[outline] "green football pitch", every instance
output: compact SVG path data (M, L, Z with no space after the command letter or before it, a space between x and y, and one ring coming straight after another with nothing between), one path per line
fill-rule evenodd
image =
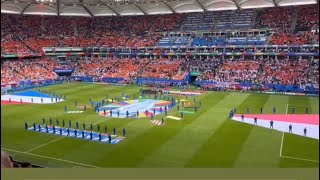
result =
M229 111L236 107L238 113L245 112L248 106L251 113L259 113L262 106L265 113L271 113L273 105L277 107L277 113L285 114L288 110L286 104L295 105L297 113L303 114L306 106L310 107L309 111L314 114L319 114L319 97L272 95L229 92L207 92L195 98L203 104L195 114L185 114L183 120L179 121L166 119L164 126L156 126L150 122L149 118L133 119L100 117L91 109L79 114L68 114L63 112L66 105L69 110L81 110L74 107L75 100L81 105L89 105L89 97L94 101L100 101L107 96L111 97L120 96L124 93L132 97L134 93L138 97L140 87L134 86L119 86L77 83L71 83L45 87L40 89L68 96L66 102L52 104L46 104L1 105L1 145L16 161L27 161L46 167L285 167L319 167L319 141L317 140L294 135L251 125L229 120L228 115ZM54 123L56 118L82 123L107 125L109 129L115 127L120 134L123 127L127 129L127 138L116 144L108 144L46 134L28 131L24 130L24 122L41 124L43 117L47 119L51 117ZM168 116L180 116L175 108L169 111ZM154 118L159 120L165 115L158 115ZM180 108L180 110L191 111L193 110ZM279 157L281 152L283 157Z

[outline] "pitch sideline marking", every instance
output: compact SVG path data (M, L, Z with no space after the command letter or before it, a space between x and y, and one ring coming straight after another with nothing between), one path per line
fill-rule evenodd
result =
M44 158L49 159L60 161L69 163L74 164L85 166L89 167L100 168L100 167L92 165L81 163L67 160L56 158L45 156L32 153L20 151L15 150L11 149L1 148L4 150L18 153L30 155Z
M289 104L287 104L286 107L286 114L288 114L288 108Z
M25 152L27 152L28 153L35 150L47 145L57 141L63 138L65 138L63 137L65 136L61 137L52 141L49 142L41 145L32 149L31 149Z
M287 156L281 156L281 158L294 159L296 160L307 161L319 163L319 161L315 160L306 159L302 158L299 158Z
M283 144L284 138L284 133L283 131L282 137L280 149L280 158L282 155Z
M61 137L52 141L49 142L41 145L32 149L31 149L25 152L28 153L32 151L40 148L50 144L57 141L62 139L65 138L66 138L66 136L62 136L64 137ZM102 120L102 121L97 122L92 125L95 125L101 123L106 120Z

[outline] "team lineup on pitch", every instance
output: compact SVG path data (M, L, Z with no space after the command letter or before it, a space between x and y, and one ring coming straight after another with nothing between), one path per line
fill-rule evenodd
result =
M178 90L181 94L168 93L160 96L141 94L138 88L133 86L117 87L119 86L73 83L48 87L11 94L4 95L7 99L2 102L2 106L8 113L1 118L13 119L11 123L19 125L18 134L12 134L10 123L3 123L3 134L10 137L3 142L3 149L11 152L22 158L27 158L44 165L70 167L77 165L85 167L124 167L139 166L164 167L168 166L181 167L216 167L222 160L226 167L233 166L255 166L258 161L262 167L292 167L296 165L310 167L318 166L318 149L313 147L318 144L319 122L317 103L318 98L306 97L237 93L208 92L190 95L193 90ZM15 145L12 141L22 141L22 135L28 146ZM237 112L232 118L228 118L228 113L236 107ZM222 149L229 146L234 148L221 156ZM271 159L264 163L264 157L258 156L263 152ZM291 115L291 106L286 104L295 105L295 113ZM300 148L291 150L290 146L296 146L298 141ZM272 110L273 106L277 106L277 113L273 115ZM269 120L274 121L273 130L269 126ZM291 123L293 127L292 133L287 130ZM258 118L258 124L254 125L254 117ZM308 131L305 136L302 130L307 127ZM41 108L47 108L49 112L42 112ZM308 114L304 114L306 107L309 107ZM262 139L266 144L257 143ZM248 107L250 107L250 113L246 113ZM263 106L264 113L259 112ZM30 118L26 118L26 114L30 114ZM87 154L87 150L95 154ZM244 120L240 119L243 112ZM54 92L59 95L53 96ZM300 107L301 103L306 103ZM187 150L184 145L188 146Z

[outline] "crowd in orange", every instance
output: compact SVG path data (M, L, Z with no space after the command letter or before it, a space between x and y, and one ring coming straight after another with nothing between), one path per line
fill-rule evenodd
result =
M1 19L1 54L17 54L34 52L41 53L43 47L52 47L56 46L65 47L82 47L95 46L118 47L145 47L158 45L157 44L162 35L155 35L155 32L179 31L180 27L187 15L174 13L176 14L139 16L103 17L75 17L41 16L26 16L2 14ZM255 23L256 28L278 28L282 29L270 37L270 44L277 44L298 45L319 42L319 33L311 34L311 28L318 28L319 24L318 16L319 14L319 9L313 5L307 6L266 8L258 11ZM289 31L293 23L296 19L296 30L305 32L294 33ZM298 12L296 18L294 18L294 12Z
M160 58L156 59L140 58L103 58L99 57L93 58L83 58L68 60L67 65L60 66L56 59L52 58L29 59L9 60L3 60L1 68L1 83L14 83L23 80L32 80L53 79L58 76L53 72L53 68L75 68L74 76L88 76L100 78L106 77L111 78L122 78L126 79L143 78L164 78L170 80L183 80L190 71L200 71L200 74L196 80L200 81L231 82L246 82L255 83L278 84L288 84L303 85L309 83L318 84L319 78L319 59L301 59L295 58L287 59L261 58L256 60L244 59L228 59L224 60L212 58L204 60L176 59Z
M57 78L57 74L53 72L53 68L57 66L57 65L56 61L51 59L46 58L43 58L39 59L32 59L14 60L10 60L2 61L1 70L1 83L16 83L22 80L30 80L34 81L48 79L53 79Z

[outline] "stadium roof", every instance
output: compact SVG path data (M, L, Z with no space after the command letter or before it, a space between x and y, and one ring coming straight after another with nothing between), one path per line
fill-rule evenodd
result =
M312 4L316 4L319 0L1 0L1 13L23 14L30 15L49 15L72 16L104 16L127 15L165 14L176 13L198 12L209 11L230 10L271 7L280 6L288 6Z

